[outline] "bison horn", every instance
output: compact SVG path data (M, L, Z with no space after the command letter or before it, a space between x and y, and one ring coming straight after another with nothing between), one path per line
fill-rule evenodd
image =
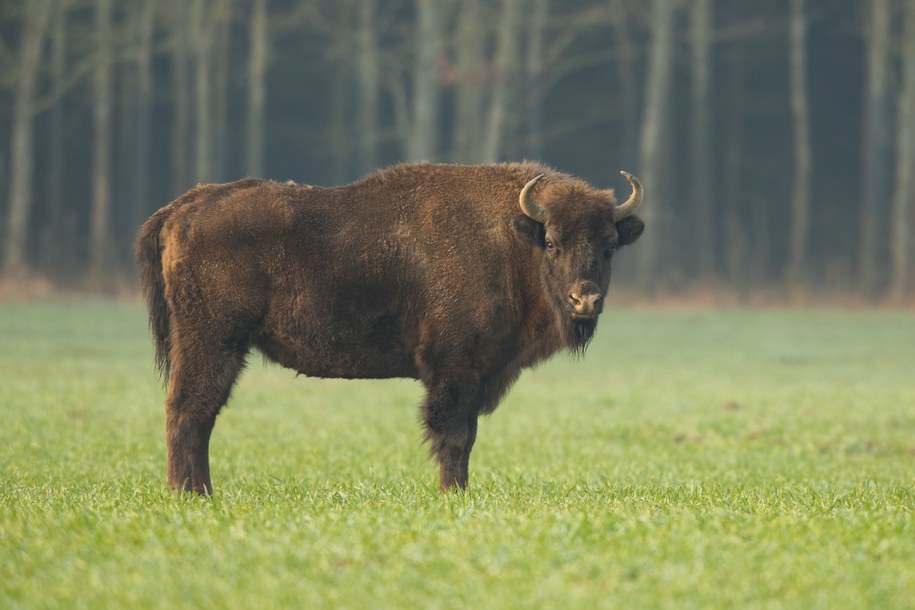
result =
M623 203L615 207L613 218L614 222L618 222L634 214L634 213L643 201L643 189L641 184L637 178L625 171L620 171L621 175L628 181L632 189L632 193L628 199Z
M519 196L519 203L521 208L525 215L540 223L545 223L546 211L545 207L539 205L532 200L530 193L533 188L545 175L541 174L528 181L522 189Z

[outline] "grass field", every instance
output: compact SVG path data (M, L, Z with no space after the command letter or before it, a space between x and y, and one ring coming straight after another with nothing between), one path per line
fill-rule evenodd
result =
M214 433L211 458L216 495L208 499L173 495L164 489L164 395L152 372L152 354L141 306L91 302L0 305L0 608L559 608L902 608L915 606L915 318L911 312L625 310L608 313L585 360L560 357L523 377L497 412L483 421L471 465L471 491L453 496L436 492L437 470L425 455L416 415L422 388L410 381L350 382L305 379L253 357Z

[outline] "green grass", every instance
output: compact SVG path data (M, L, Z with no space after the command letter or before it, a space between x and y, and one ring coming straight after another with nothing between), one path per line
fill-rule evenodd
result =
M356 382L307 380L253 357L214 433L211 458L216 495L208 499L174 495L164 490L164 395L154 376L143 310L137 305L85 302L0 305L0 608L194 607L199 608L647 608L901 608L915 605L915 318L912 312L764 311L616 311L608 313L585 360L561 357L523 376L495 415L482 421L467 494L441 495L435 489L437 470L426 456L416 416L422 388L410 381Z

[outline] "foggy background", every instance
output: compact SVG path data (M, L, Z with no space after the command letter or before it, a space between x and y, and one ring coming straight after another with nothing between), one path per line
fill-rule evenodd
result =
M854 295L882 301L912 302L915 222L915 0L326 0L5 0L0 6L0 257L4 278L46 278L63 287L134 283L132 242L136 229L148 215L198 182L227 181L249 176L327 185L347 183L381 166L412 160L473 163L532 158L628 195L620 168L638 175L646 188L646 234L617 264L619 282L640 290L770 291Z

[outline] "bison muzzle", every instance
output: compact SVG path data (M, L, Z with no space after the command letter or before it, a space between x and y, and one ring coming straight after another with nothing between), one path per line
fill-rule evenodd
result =
M613 253L640 237L645 224L633 214L643 198L640 182L623 171L633 191L627 201L618 205L612 190L599 190L574 177L533 162L470 166L422 164L401 165L382 170L350 185L330 188L249 179L226 184L200 185L154 213L140 229L135 246L160 371L166 383L167 479L172 489L211 494L208 449L213 425L253 347L271 360L309 376L339 378L413 378L421 381L427 390L421 409L426 439L438 464L441 489L466 488L470 454L476 438L478 416L492 412L520 373L562 349L582 352L592 338L610 281Z

